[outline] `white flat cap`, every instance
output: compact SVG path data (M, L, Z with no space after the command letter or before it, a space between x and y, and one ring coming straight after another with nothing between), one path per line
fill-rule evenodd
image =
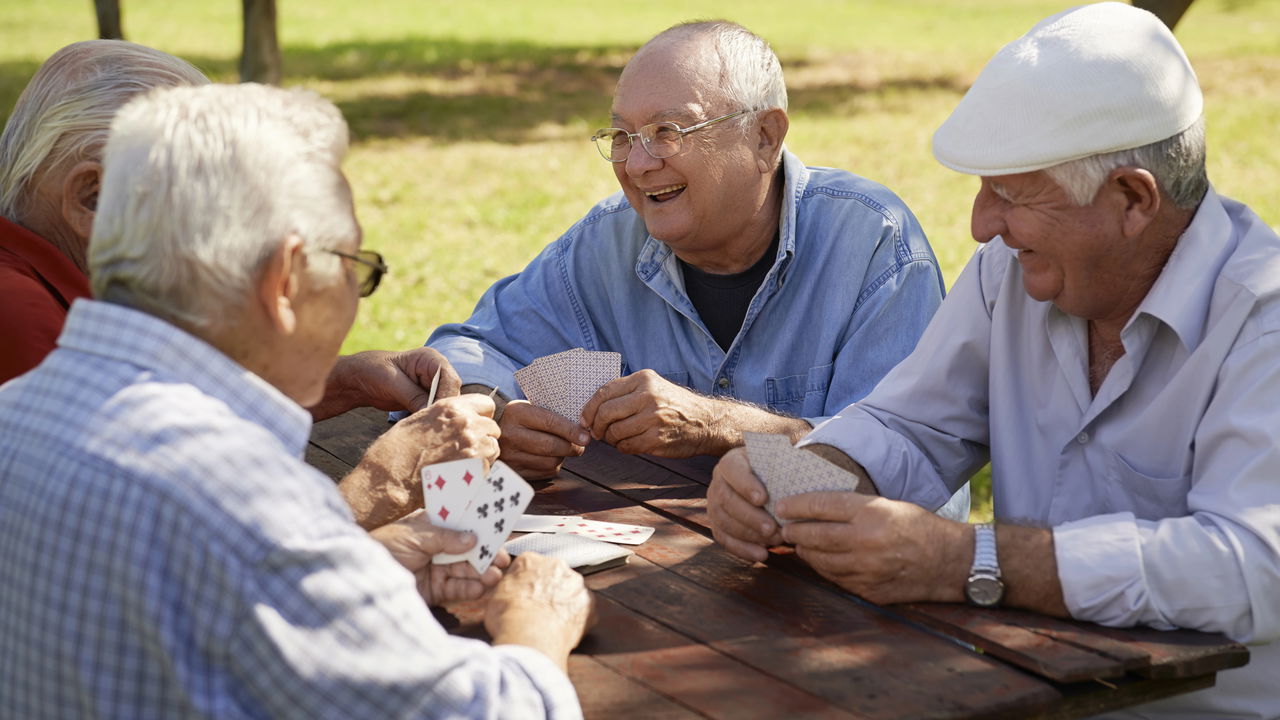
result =
M1117 2L1105 2L1071 9L1042 20L1025 35L1001 49L986 66L951 115L933 135L933 153L940 163L963 173L992 176L1034 171L1083 157L1142 146L1171 137L1189 128L1202 114L1203 98L1191 64L1168 28L1152 13Z

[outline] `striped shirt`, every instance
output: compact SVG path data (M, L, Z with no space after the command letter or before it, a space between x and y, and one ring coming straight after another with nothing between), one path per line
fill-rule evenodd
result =
M526 647L498 646L447 635L417 594L413 578L357 526L330 480L300 460L310 427L309 415L284 395L207 344L156 317L116 305L80 299L73 305L57 349L34 371L0 387L0 718L164 718L581 717L577 698L566 677L549 659Z

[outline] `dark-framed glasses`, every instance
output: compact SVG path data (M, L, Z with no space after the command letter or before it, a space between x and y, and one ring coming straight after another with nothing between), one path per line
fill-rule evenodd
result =
M354 262L360 297L368 297L377 289L383 276L389 269L380 253L369 250L361 250L353 254L335 250L328 250L327 252Z
M673 122L659 122L641 126L637 132L631 133L619 128L604 128L597 131L591 138L604 159L613 163L626 162L636 138L640 139L642 146L649 155L656 159L665 159L681 153L684 136L723 121L743 115L750 110L744 109L704 121L687 128L683 128Z

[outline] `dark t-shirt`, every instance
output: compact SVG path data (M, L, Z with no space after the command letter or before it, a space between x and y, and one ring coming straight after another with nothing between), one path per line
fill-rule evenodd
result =
M726 352L740 329L751 301L775 260L780 239L776 234L769 248L753 266L739 273L729 274L717 274L705 272L680 261L686 292L698 314L720 347Z

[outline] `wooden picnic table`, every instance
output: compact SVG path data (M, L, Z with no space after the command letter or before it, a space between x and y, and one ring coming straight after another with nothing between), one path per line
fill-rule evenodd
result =
M1013 610L985 610L951 603L877 606L824 581L793 555L779 550L763 565L732 557L712 540L704 502L713 459L678 461L624 455L604 443L593 443L582 457L569 460L557 479L533 483L537 492L529 513L581 515L592 519L655 526L656 532L624 566L586 576L596 595L599 621L570 658L569 671L587 718L1077 718L1213 686L1216 672L1246 664L1247 649L1217 634L1109 628ZM387 426L385 413L365 408L316 424L306 460L338 480ZM481 601L436 611L451 633L484 638Z

